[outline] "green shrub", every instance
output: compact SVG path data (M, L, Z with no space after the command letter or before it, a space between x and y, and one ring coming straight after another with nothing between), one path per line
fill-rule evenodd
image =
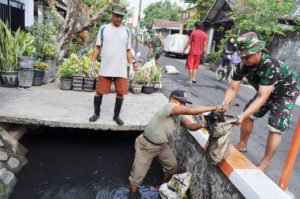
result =
M41 62L39 61L35 63L34 66L35 69L44 70L46 71L49 67L47 63Z
M92 49L87 52L89 53L84 54L80 59L80 65L82 68L83 74L86 75L88 74L88 72L91 60L93 54L93 50ZM99 62L96 60L95 59L94 66L94 74L98 74L98 71L100 66L100 62Z
M207 56L206 54L205 61L207 63L208 63L212 64L217 65L220 59L220 52L213 52L209 53Z
M68 79L72 78L72 77L74 73L74 71L70 69L64 69L59 71L61 77L64 78L68 78Z

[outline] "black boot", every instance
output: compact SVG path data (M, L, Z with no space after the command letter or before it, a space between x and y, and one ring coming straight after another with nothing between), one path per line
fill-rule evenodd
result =
M114 114L113 119L118 125L122 126L124 123L120 118L119 116L123 101L123 99L117 98L116 99L114 111Z
M91 117L89 119L90 122L94 122L99 118L100 114L100 108L102 101L102 95L100 96L94 96L94 115Z

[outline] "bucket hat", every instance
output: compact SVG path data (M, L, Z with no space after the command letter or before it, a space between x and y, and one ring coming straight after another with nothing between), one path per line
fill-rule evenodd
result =
M192 104L192 102L188 101L187 98L187 92L185 90L181 90L177 89L175 91L174 89L171 93L169 98L171 98L171 97L181 102L186 103Z
M265 47L265 42L258 39L257 34L254 32L249 32L242 35L237 39L238 47L238 54L242 57L257 53Z
M125 14L126 16L127 12L125 5L121 4L113 4L112 7L112 13L124 16Z

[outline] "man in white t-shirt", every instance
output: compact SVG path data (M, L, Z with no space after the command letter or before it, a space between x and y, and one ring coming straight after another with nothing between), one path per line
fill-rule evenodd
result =
M94 98L94 112L93 116L89 118L89 122L95 122L100 116L100 108L102 101L103 94L109 94L110 92L111 83L113 80L115 85L116 91L116 100L115 104L113 120L119 125L123 125L124 123L119 116L123 101L124 95L128 94L127 73L127 61L130 65L129 74L129 78L132 79L133 77L133 70L131 48L131 42L129 33L128 29L121 25L123 19L127 12L125 6L122 4L113 4L111 14L112 19L112 23L105 25L101 26L98 32L97 37L89 70L89 75L93 75L94 66L94 62L101 51L101 64L98 75L98 81L97 85L96 94Z

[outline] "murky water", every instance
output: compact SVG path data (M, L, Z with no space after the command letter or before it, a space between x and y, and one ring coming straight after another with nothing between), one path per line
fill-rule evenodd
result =
M134 144L135 138L141 133L133 132L101 132L70 129L45 128L36 132L25 135L20 141L29 151L26 156L29 162L17 176L18 181L10 198L13 199L119 199L128 198L128 178L134 157ZM155 159L140 189L141 199L155 199L159 197L158 188L162 180L162 173L160 163Z

